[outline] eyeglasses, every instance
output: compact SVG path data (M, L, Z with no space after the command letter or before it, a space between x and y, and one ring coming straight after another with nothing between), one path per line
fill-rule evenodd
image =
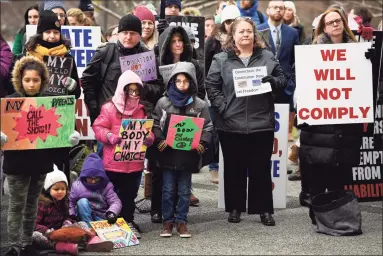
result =
M188 80L183 80L185 81L180 80L176 80L175 82L177 86L178 84L178 86L182 84L186 84L184 85L187 86L190 84Z
M86 181L89 183L93 181L97 183L98 182L102 179L99 177L86 177Z
M336 19L325 23L326 26L334 26L340 24L341 24L343 23L342 19Z
M130 90L128 90L129 95L133 95L134 94L138 96L139 94L140 96L140 94L139 90L128 89Z
M269 8L275 10L279 10L277 9L281 10L285 10L285 6L270 6Z
M66 17L66 15L61 13L57 14L56 14L59 19L62 19Z

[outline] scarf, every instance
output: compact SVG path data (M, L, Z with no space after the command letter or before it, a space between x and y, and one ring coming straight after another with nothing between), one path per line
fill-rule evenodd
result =
M320 35L319 35L316 43L314 44L333 44L330 37L325 33L324 33ZM354 42L351 37L350 37L345 33L343 33L343 43L352 43Z
M185 107L193 102L193 98L189 95L186 93L180 91L176 86L174 82L175 81L171 81L167 92L169 98L173 105L179 108Z
M123 113L122 113L123 115L132 116L133 114L137 109L139 105L140 98L138 95L138 97L130 95L129 95L124 106Z
M119 48L120 53L124 56L133 55L133 54L137 54L141 44L140 42L135 46L132 48L126 48L121 44L119 40L118 39L117 44Z
M36 57L41 60L43 60L43 56L55 56L64 57L69 51L67 47L65 45L61 44L58 46L51 48L47 48L39 44L38 43L35 50L31 52L27 52L27 56L32 56Z

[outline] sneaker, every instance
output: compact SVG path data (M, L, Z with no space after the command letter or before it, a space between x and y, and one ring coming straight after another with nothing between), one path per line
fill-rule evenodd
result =
M131 222L129 222L128 225L129 227L137 238L137 239L141 239L141 236L139 230L140 232L139 226L133 221Z
M187 228L187 224L185 223L178 223L177 226L177 232L178 232L180 237L183 238L189 238L191 237L191 233L189 232Z
M214 184L218 184L219 182L219 177L218 170L216 170L212 169L211 171L210 169L211 178L211 182Z
M172 235L173 227L174 227L172 222L164 222L163 225L163 229L160 234L161 237L171 237Z
M15 248L11 248L5 255L6 256L18 256L18 253L16 249Z
M296 181L301 180L301 175L300 168L297 168L294 173L293 173L288 176L288 180L292 181Z
M190 197L190 201L189 205L192 206L198 206L199 202L199 199L195 197L193 193L191 193Z

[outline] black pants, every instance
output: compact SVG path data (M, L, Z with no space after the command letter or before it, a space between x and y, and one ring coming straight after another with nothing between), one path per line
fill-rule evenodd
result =
M152 215L157 213L161 215L162 211L162 193L163 179L163 175L159 168L155 165L155 161L153 164L149 159L149 171L152 172L152 186L151 207L151 213Z
M122 210L120 214L128 223L133 221L134 219L135 203L135 199L137 196L142 175L142 171L130 173L119 173L115 172L107 171L107 175L110 181L113 183L115 191L120 199L122 203Z
M271 159L273 147L274 133L273 131L258 132L249 134L238 134L219 131L218 133L222 149L224 161L224 176L225 210L228 212L235 210L242 212L246 212L246 199L248 194L248 214L258 214L266 212L274 214L272 191L271 166ZM248 188L249 190L247 194L247 175L248 177Z

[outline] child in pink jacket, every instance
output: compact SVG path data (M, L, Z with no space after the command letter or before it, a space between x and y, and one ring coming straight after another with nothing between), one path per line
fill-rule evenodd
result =
M135 201L138 191L144 166L144 161L140 162L120 161L115 161L114 156L116 145L121 143L120 130L122 119L146 119L150 114L149 103L143 100L143 84L139 76L127 69L119 78L117 87L114 96L103 105L100 114L95 121L92 127L94 131L96 139L100 142L104 144L103 153L103 161L106 172L110 180L114 185L117 194L122 202L122 209L121 214L137 237L140 238L139 227L134 221ZM154 134L150 132L144 140L145 145L150 146L154 140Z

